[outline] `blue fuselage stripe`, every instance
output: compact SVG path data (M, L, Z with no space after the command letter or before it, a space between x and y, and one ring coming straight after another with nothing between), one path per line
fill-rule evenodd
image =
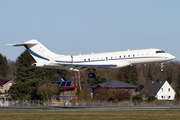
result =
M39 57L37 58L43 59L48 61L50 60L46 58L39 55L34 52L29 48L25 45L25 47L28 51L28 52L34 56Z

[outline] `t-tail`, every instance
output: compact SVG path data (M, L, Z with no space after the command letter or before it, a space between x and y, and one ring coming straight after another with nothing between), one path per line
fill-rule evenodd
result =
M9 44L7 45L20 46L24 46L32 56L35 60L38 63L34 64L34 65L38 66L36 67L44 65L46 63L54 61L55 62L54 58L60 56L62 56L57 54L56 54L51 51L48 49L46 47L36 40L33 39L33 40L28 41L21 44Z

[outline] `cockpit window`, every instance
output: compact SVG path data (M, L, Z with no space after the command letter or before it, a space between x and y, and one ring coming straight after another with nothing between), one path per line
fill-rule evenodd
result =
M160 51L156 51L156 53L164 53L166 52L162 50Z

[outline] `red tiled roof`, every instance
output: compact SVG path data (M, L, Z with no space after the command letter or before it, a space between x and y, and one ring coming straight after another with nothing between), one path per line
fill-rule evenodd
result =
M63 90L64 89L71 89L79 87L77 86L73 86L71 87L67 87L59 88Z

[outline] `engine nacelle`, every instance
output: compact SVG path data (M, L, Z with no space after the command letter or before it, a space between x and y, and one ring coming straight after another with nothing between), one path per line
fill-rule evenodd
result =
M32 66L37 67L43 67L45 65L41 63L33 63Z

